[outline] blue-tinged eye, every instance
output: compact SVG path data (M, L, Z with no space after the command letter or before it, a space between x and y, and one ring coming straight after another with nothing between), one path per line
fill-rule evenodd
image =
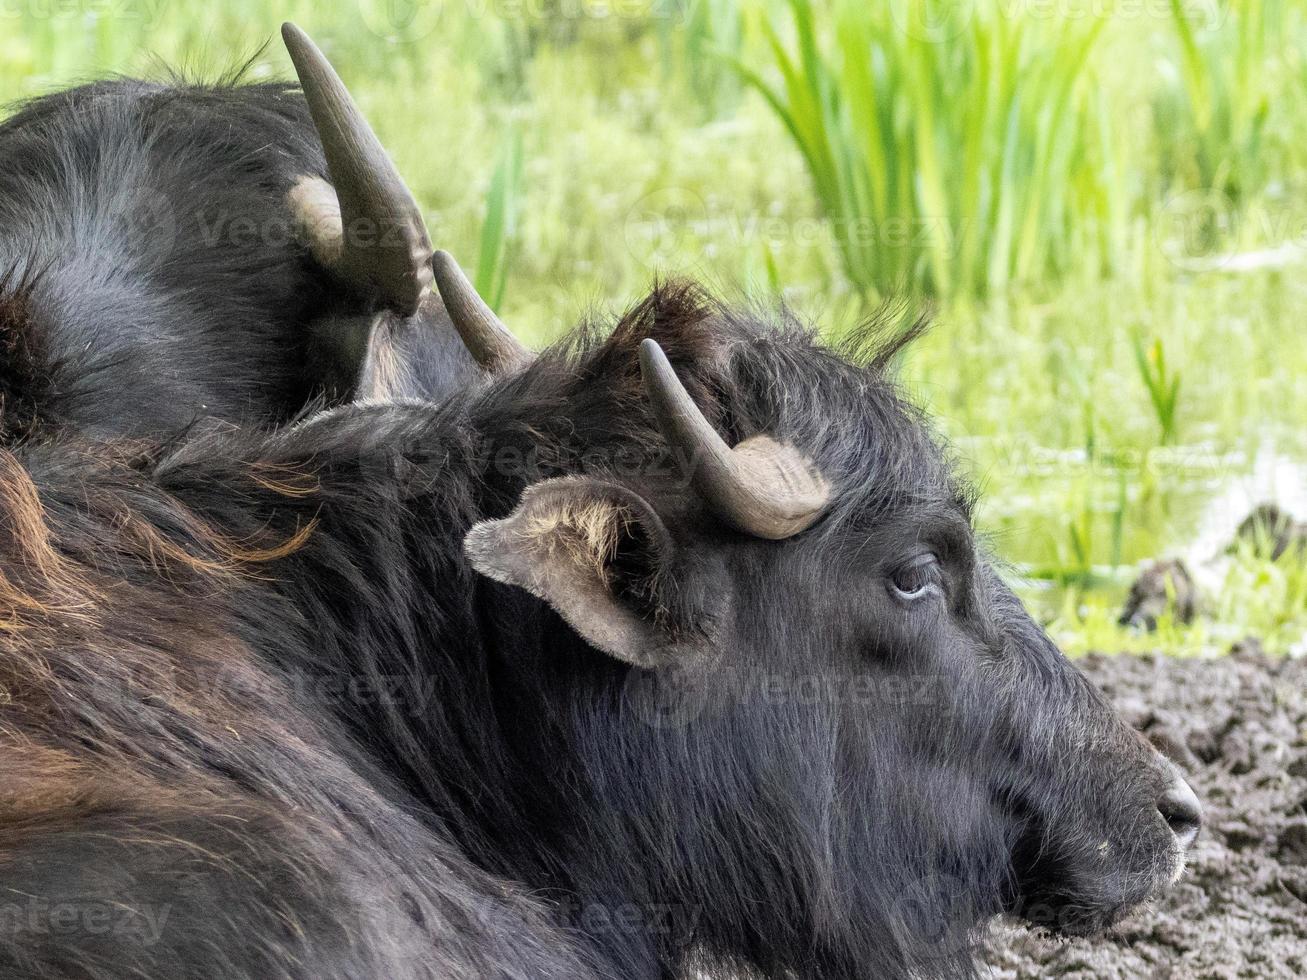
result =
M928 553L898 568L890 577L890 588L901 600L915 600L937 591L940 579L939 563L935 555Z

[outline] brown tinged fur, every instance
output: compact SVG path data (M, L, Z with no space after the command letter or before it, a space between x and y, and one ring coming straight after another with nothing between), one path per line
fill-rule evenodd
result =
M261 615L261 643L308 630L292 605L267 604L272 574L313 540L314 473L279 461L224 460L230 493L258 502L260 533L231 533L156 486L145 467L85 445L27 446L26 464L0 450L0 600L5 628L0 633L0 853L0 976L117 980L125 976L221 978L353 978L365 976L470 980L493 976L566 980L591 975L525 896L487 877L424 829L404 791L363 755L314 692L312 677L272 669L240 634ZM280 528L278 500L304 508Z
M1164 805L1180 784L1174 771L1121 722L1023 610L975 545L967 496L920 417L902 401L881 367L885 345L868 340L863 364L823 347L789 316L772 323L725 309L687 285L659 287L609 334L582 330L516 373L441 404L353 405L269 434L209 427L155 451L113 457L51 442L21 448L56 562L16 561L11 588L37 598L49 590L42 568L65 567L96 601L19 612L28 629L0 635L2 755L52 763L50 826L25 825L0 863L5 887L59 901L69 894L170 913L151 944L111 944L97 935L0 928L0 972L36 977L429 978L444 980L671 980L704 956L777 980L971 976L978 929L1002 909L1071 933L1105 927L1175 877L1198 814ZM636 351L646 337L658 342L697 407L730 446L762 434L800 449L831 485L830 505L806 532L767 542L724 525L672 463L645 396ZM285 555L233 567L224 545L273 554L289 540ZM465 552L483 538L504 544L503 562ZM625 614L627 637L602 635L613 609ZM584 606L568 605L567 581L590 585Z

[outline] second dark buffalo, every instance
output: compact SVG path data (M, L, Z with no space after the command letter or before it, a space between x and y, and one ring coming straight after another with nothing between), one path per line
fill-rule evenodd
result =
M93 438L157 436L179 430L201 417L269 423L291 418L313 400L437 395L479 373L431 289L431 251L422 217L383 149L359 116L342 130L331 110L340 86L309 39L289 28L287 42L311 98L284 84L100 82L34 100L0 126L0 395L4 399L0 438L8 441L68 429Z

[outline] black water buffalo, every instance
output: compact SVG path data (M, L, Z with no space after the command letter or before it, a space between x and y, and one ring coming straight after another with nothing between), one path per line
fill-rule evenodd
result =
M674 977L694 962L746 965L765 976L855 978L968 974L977 929L1004 910L1070 934L1104 927L1177 878L1199 821L1197 802L1173 769L1128 729L1023 611L974 543L967 499L920 420L883 375L888 346L828 351L792 324L767 325L720 308L689 287L664 286L603 337L580 334L473 394L431 405L353 405L264 437L227 430L196 433L147 456L58 442L29 444L3 462L0 670L3 761L0 963L6 975L45 977Z
M290 418L312 399L432 394L471 379L476 371L428 284L430 249L421 216L387 157L360 119L351 132L337 126L330 110L334 75L319 81L321 59L309 40L290 29L287 40L311 101L284 84L195 86L111 80L36 99L0 126L0 337L5 355L0 371L5 439L22 438L38 426L74 428L93 436L147 436L176 431L200 417L268 421Z
M688 285L662 285L606 334L583 329L534 359L518 347L441 253L432 265L453 322L490 378L438 401L344 405L271 433L207 426L160 444L89 442L74 427L0 453L0 974L42 978L605 978L669 980L705 964L773 977L968 976L983 923L1004 911L1069 934L1103 928L1177 879L1199 824L1199 805L1177 772L1121 721L1021 608L974 541L969 499L920 417L901 400L884 367L900 341L868 332L841 350L828 349L793 321L730 312ZM315 61L339 123L357 133L352 106Z

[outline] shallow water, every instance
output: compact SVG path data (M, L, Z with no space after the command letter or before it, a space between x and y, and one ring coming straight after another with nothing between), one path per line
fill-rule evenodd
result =
M1126 589L1142 563L1162 557L1183 558L1203 586L1219 580L1220 563L1240 523L1259 503L1272 502L1300 519L1307 518L1307 463L1302 455L1285 453L1276 439L1266 438L1252 452L1220 451L1201 445L1172 447L1145 455L1104 454L1092 460L1081 450L1027 454L1039 464L989 477L1017 490L983 499L978 520L994 552L1013 569L1038 607L1052 609L1062 602L1064 588L1073 584L1083 595L1115 600Z
M934 417L979 493L977 521L993 552L1026 581L1037 604L1061 609L1069 587L1101 606L1120 599L1140 562L1159 557L1181 557L1200 563L1223 550L1241 519L1259 502L1273 501L1303 521L1307 513L1307 333L1293 326L1307 319L1307 277L1274 269L1196 274L1166 266L1134 286L1120 282L945 311L933 332L907 353L901 374L912 396ZM1179 386L1173 431L1165 433L1142 374L1141 355L1155 370L1163 350L1165 373Z

